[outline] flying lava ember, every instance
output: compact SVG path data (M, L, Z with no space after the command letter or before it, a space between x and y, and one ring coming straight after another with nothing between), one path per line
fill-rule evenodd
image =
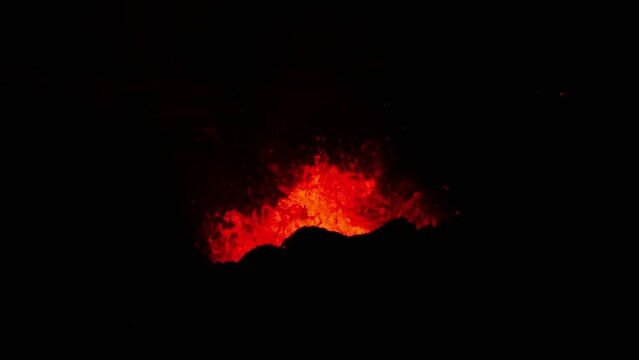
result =
M312 164L303 164L290 170L294 177L294 181L287 181L282 177L277 184L282 196L274 204L259 203L252 211L244 212L234 209L217 213L209 217L207 240L209 256L215 262L238 261L248 252L258 246L269 244L278 246L298 229L305 226L317 226L349 236L371 232L393 219L404 217L419 228L430 225L435 226L438 220L427 208L424 193L419 191L391 191L387 188L383 190L380 182L381 170L366 171L355 161L345 165L333 163L325 153L315 156Z

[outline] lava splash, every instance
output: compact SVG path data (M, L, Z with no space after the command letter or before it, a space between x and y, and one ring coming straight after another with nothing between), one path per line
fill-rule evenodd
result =
M278 186L283 195L274 205L260 205L248 214L235 209L214 215L209 218L207 239L209 256L215 262L239 261L243 255L258 246L269 244L278 246L298 229L305 226L317 226L349 236L371 232L391 220L403 217L413 223L419 228L430 225L436 225L436 218L427 211L423 192L415 191L405 193L382 191L379 179L380 171L366 172L353 163L345 167L331 163L325 153L314 156L314 164L305 164L291 171L298 174L290 186L286 186L283 178Z

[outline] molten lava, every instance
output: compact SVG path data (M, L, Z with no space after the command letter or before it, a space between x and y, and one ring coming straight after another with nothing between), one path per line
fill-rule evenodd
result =
M375 175L368 175L354 166L344 169L332 164L325 155L317 155L313 165L302 165L292 186L286 187L280 183L280 190L285 194L273 205L263 205L258 207L249 214L233 209L211 218L211 230L207 238L211 259L216 262L237 261L246 253L258 246L268 244L278 246L298 229L305 226L315 226L338 232L348 236L367 233L378 228L394 218L405 217L419 228L429 225L435 225L435 218L426 212L422 192L415 191L408 194L383 194Z

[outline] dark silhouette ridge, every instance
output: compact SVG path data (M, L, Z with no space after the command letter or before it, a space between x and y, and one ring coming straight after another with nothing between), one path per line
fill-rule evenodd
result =
M308 321L342 321L342 316L347 316L356 328L371 326L381 332L386 325L365 325L364 319L368 317L397 321L396 316L419 319L426 316L432 321L484 314L480 311L471 315L472 309L483 306L492 306L484 295L495 288L494 284L505 285L505 281L489 273L483 264L493 261L488 254L470 254L460 250L465 240L459 226L444 226L417 230L414 225L403 219L397 219L368 234L349 237L317 227L305 227L298 230L279 247L261 246L249 252L237 263L220 263L203 266L184 285L183 299L191 303L172 305L181 310L167 312L174 318L148 318L149 326L164 326L168 324L236 327L267 321L273 321L286 324L298 321L297 314L304 314ZM490 298L513 287L509 284Z
M368 234L349 237L317 227L305 227L298 230L279 246L261 246L249 252L237 263L202 264L183 279L177 299L151 301L159 309L143 308L134 329L138 334L159 330L192 329L211 329L216 331L216 341L260 340L281 342L283 336L288 341L303 344L308 341L334 347L336 339L349 339L346 346L353 346L355 339L366 339L367 343L391 344L404 343L411 349L419 349L423 341L459 341L475 349L494 336L513 346L523 346L538 325L552 320L555 315L555 303L544 300L549 287L554 284L551 274L536 274L534 279L525 274L535 265L530 260L520 255L514 262L477 239L475 229L460 221L419 229L404 219L397 219Z
M340 270L348 270L353 266L360 269L363 264L367 270L373 270L375 266L386 264L393 267L399 267L415 262L420 262L420 259L432 257L431 262L438 263L446 256L446 252L458 245L462 238L455 240L455 232L460 230L450 224L435 228L427 227L418 230L415 225L404 218L398 218L367 234L351 236L347 236L318 227L304 227L299 229L282 243L281 247L267 246L258 247L245 255L239 263L240 268L250 269L256 267L264 268L270 265L278 266L282 264L296 264L315 271L325 271L325 268L340 266ZM460 249L456 249L458 257L462 256ZM446 239L456 242L445 244Z
M239 263L240 267L246 269L260 268L265 269L269 266L278 267L283 264L299 267L314 271L326 271L337 266L342 270L347 270L352 264L365 265L370 269L375 265L371 262L380 264L385 262L390 263L399 261L400 253L404 250L411 251L410 247L420 246L419 241L426 241L432 236L430 228L417 231L415 225L410 223L405 218L401 218L390 222L368 234L352 236L347 236L318 227L303 227L299 229L282 243L281 247L267 246L261 246L251 251L244 256Z

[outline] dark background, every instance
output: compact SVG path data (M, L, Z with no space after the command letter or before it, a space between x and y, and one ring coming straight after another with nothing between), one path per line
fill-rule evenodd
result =
M60 230L65 240L47 241L42 249L65 253L59 262L75 277L91 274L83 286L95 290L117 314L116 320L128 325L159 291L168 297L188 273L205 261L194 248L204 213L226 201L272 158L289 161L300 145L313 146L317 135L355 143L371 139L385 141L401 157L396 171L407 173L428 189L447 184L477 240L503 257L547 264L540 272L553 272L575 264L565 260L590 245L568 237L542 235L555 223L568 224L580 209L580 183L591 158L586 134L594 126L582 120L594 107L589 90L594 80L586 65L596 33L577 7L542 6L513 8L452 4L409 7L394 3L362 3L280 4L279 2L199 1L130 1L119 3L94 3L83 9L42 8L31 14L13 40L18 46L14 88L18 147L28 160L17 161L33 200L23 201L20 208L35 222L44 222L49 231Z

